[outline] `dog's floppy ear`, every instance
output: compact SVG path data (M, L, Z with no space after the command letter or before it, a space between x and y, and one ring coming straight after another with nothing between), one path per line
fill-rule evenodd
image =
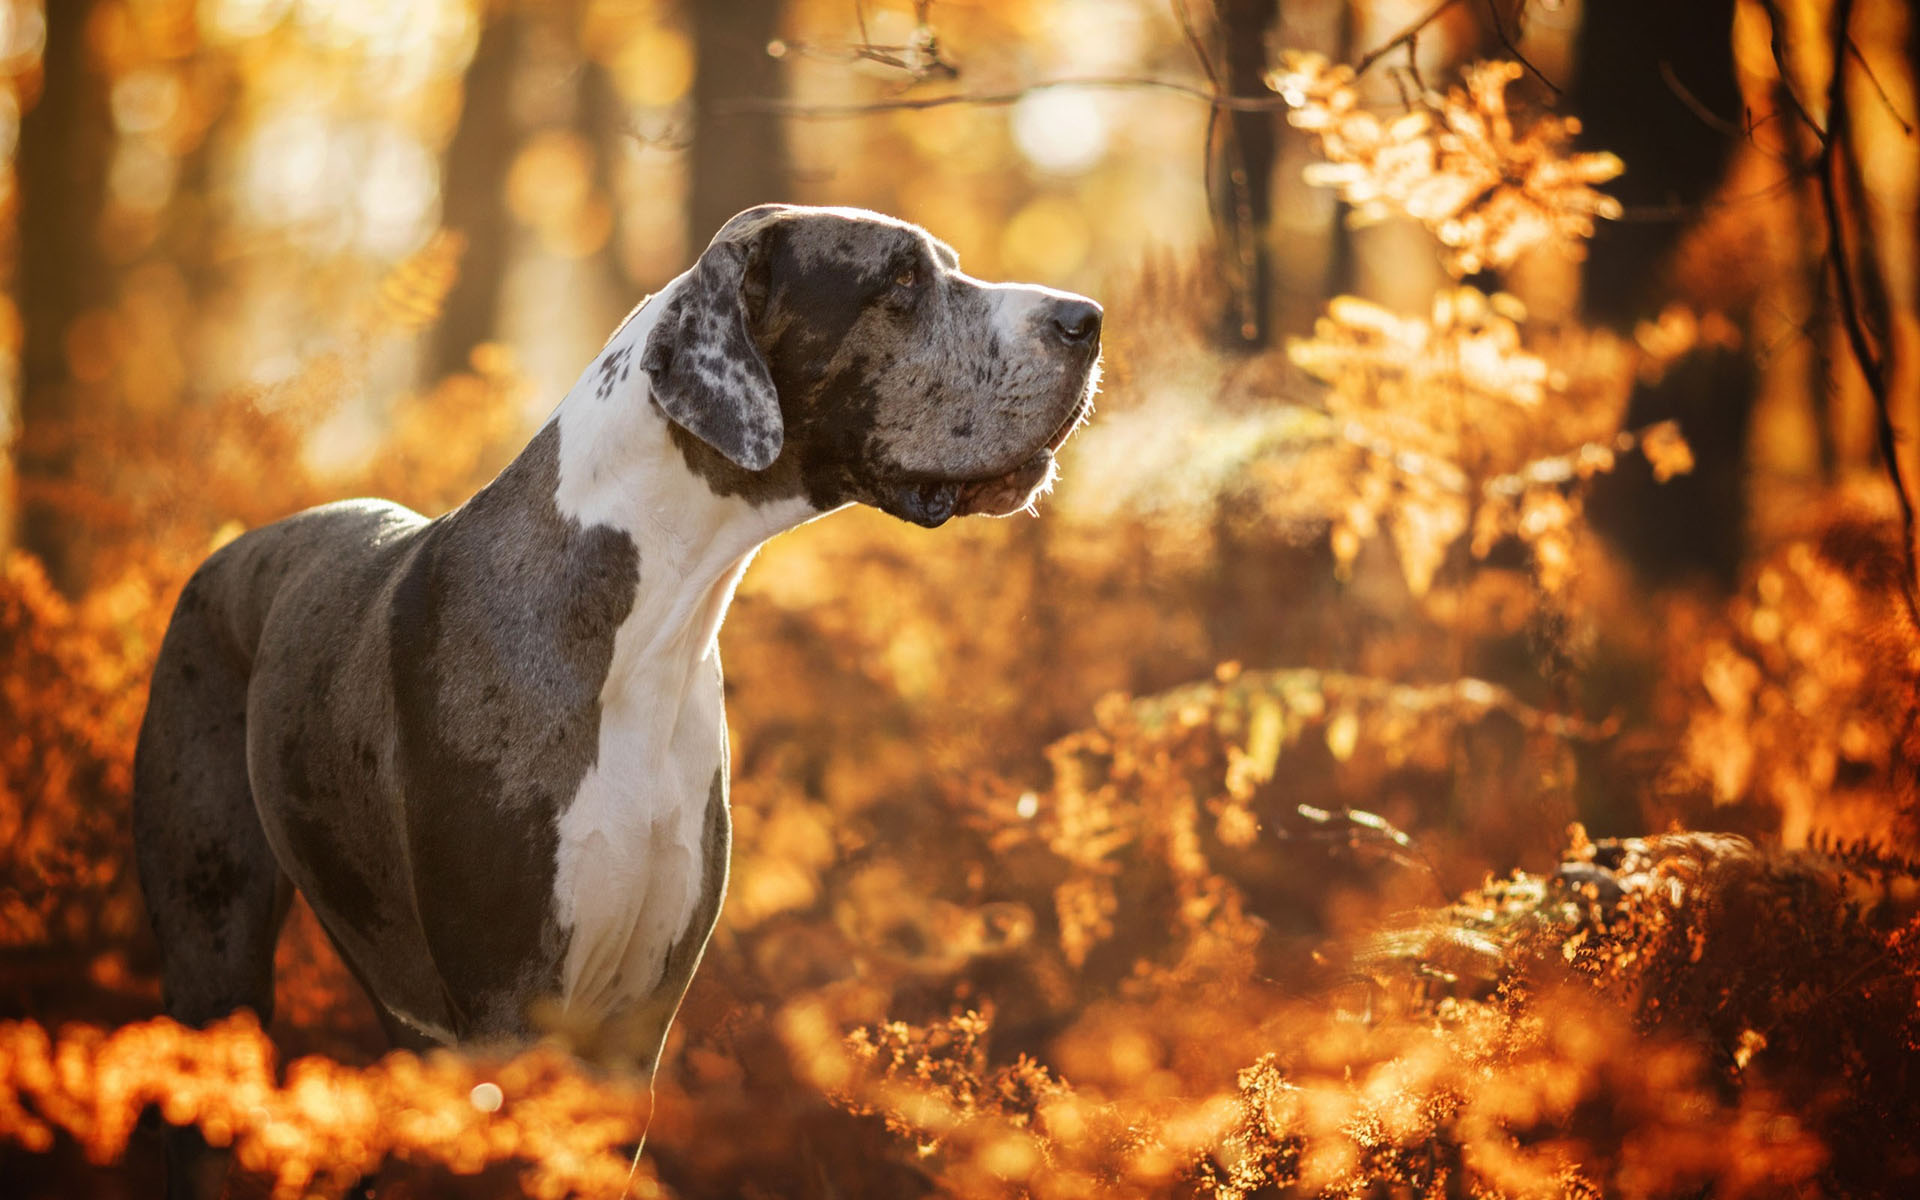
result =
M647 338L640 364L649 377L653 398L670 418L737 465L750 471L765 470L779 456L783 443L783 420L768 364L752 335L749 293L756 269L764 270L767 235L782 207L770 205L748 210L728 220L674 293ZM753 291L764 297L764 281Z

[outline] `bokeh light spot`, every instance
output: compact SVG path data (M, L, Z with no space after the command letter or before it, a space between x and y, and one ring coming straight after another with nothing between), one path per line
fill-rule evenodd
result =
M643 30L626 42L617 54L613 67L614 76L621 93L634 104L650 107L663 107L675 103L691 89L694 72L693 48L687 37L674 30L655 27Z
M474 1086L469 1095L470 1102L475 1109L484 1113L495 1113L500 1109L504 1101L503 1091L498 1084L490 1081L484 1081Z
M1011 118L1014 141L1024 158L1043 170L1066 175L1082 174L1098 164L1107 152L1109 124L1095 99L1083 91L1056 89L1031 93L1014 105Z

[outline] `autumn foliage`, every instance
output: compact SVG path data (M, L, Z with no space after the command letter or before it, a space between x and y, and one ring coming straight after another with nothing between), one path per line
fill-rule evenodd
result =
M364 1002L300 911L282 948L278 1013L267 1032L244 1015L200 1032L156 1020L155 956L129 876L125 816L132 738L168 604L201 554L242 528L329 496L378 491L434 511L456 502L515 446L513 365L496 349L403 406L384 446L350 475L295 469L293 449L351 380L354 349L315 363L277 396L237 393L186 420L81 434L116 439L112 465L74 485L98 530L90 591L70 603L21 555L0 575L0 944L21 972L24 1018L0 1025L0 1172L84 1156L95 1179L158 1161L140 1122L196 1123L272 1195L337 1194L369 1175L389 1194L1081 1197L1874 1195L1920 1177L1920 893L1916 634L1905 606L1894 507L1876 480L1826 489L1752 547L1735 587L1651 585L1587 516L1594 489L1628 465L1661 483L1695 468L1684 426L1627 422L1632 393L1696 351L1744 352L1737 319L1680 304L1633 332L1533 321L1500 273L1543 255L1577 259L1622 162L1571 148L1576 126L1517 99L1518 65L1492 61L1384 116L1360 102L1347 69L1292 57L1270 81L1326 157L1311 179L1339 191L1357 219L1412 218L1447 280L1421 313L1335 297L1309 337L1252 359L1223 360L1196 315L1226 303L1209 276L1164 262L1113 285L1103 415L1073 443L1041 521L974 522L928 535L867 512L840 516L770 545L746 580L724 635L735 751L733 887L653 1088L584 1071L543 1046L515 1056L385 1055ZM457 245L437 240L387 280L361 339L406 337L449 287Z

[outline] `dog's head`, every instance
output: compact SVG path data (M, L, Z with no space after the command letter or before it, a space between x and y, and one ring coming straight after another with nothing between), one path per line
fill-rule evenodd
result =
M1102 308L1086 298L1033 285L988 284L961 273L954 251L916 226L868 211L769 205L747 210L729 221L664 303L641 357L655 402L677 426L690 463L723 492L797 489L821 509L860 501L930 528L958 514L1006 515L1024 508L1053 479L1053 454L1089 412L1097 380Z

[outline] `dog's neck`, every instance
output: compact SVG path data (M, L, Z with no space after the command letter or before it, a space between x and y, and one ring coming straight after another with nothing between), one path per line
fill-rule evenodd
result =
M630 316L576 382L549 422L558 430L558 471L552 501L564 518L583 527L611 527L632 540L639 560L637 589L616 630L606 676L599 690L599 728L594 763L559 816L554 915L570 936L559 991L569 1018L595 1023L629 1010L645 1012L669 957L701 903L724 886L724 865L715 871L702 858L709 808L722 785L726 749L716 634L753 552L765 541L820 514L798 496L761 502L719 494L690 467L640 365L645 342L677 280Z
M798 496L756 503L738 496L719 496L690 466L674 438L669 420L651 399L647 377L640 364L647 338L673 290L687 278L683 275L642 304L622 325L579 378L550 419L559 429L559 478L555 499L561 513L584 526L607 525L626 533L639 549L641 581L634 614L657 637L691 637L702 652L710 648L736 583L756 549L769 538L820 515L820 511Z

